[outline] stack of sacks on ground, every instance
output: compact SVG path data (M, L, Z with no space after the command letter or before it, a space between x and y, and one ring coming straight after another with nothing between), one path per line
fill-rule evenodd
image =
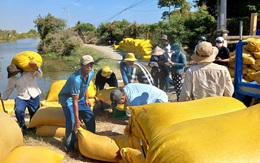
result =
M153 47L150 41L151 40L141 39L126 38L121 41L120 41L119 45L116 45L115 44L114 49L119 49L127 53L132 52L130 53L134 53L136 58L146 60L150 60L151 55L150 55L152 51Z
M66 80L58 80L56 81L55 81L51 84L50 89L47 94L46 100L41 101L41 105L42 105L32 118L29 124L29 128L33 128L36 127L36 134L40 136L50 136L61 137L65 136L65 116L63 112L62 108L58 101L58 95L60 91L66 82ZM95 105L95 102L96 88L92 80L88 88L88 96L91 103L91 108L93 109Z
M97 134L90 133L89 131L83 129L79 130L78 138L79 148L80 152L85 156L93 159L112 162L119 162L125 163L132 162L154 162L152 161L146 161L142 150L144 150L145 154L149 152L150 144L154 139L160 135L161 131L175 124L188 120L209 117L241 110L247 107L240 101L230 97L212 97L193 101L174 103L157 103L130 107L131 115L129 119L129 125L126 126L124 135L120 135L116 137L101 136ZM168 150L165 154L169 153L172 150ZM103 152L97 152L100 148ZM164 146L163 142L161 142L163 147ZM143 149L142 147L140 141L143 145Z
M7 114L2 111L0 111L0 124L1 128L0 133L0 162L3 163L38 163L42 162L57 163L61 163L63 160L64 156L61 154L44 147L38 146L23 146L23 135L20 128L13 118L12 118Z
M224 162L232 163L243 162L260 162L260 138L259 140L260 132L260 104L258 104L241 110L225 114L209 117L191 120L172 125L160 131L149 143L149 148L146 154L146 163L155 162L166 162L164 163L181 162L215 163Z
M259 84L260 82L260 71L259 73L260 67L260 39L253 38L249 38L249 39L243 41L248 43L248 44L243 46L243 51L242 55L243 61L243 81L246 82L250 82L256 80ZM235 59L235 57L236 51L232 51L234 52L231 52L231 56L230 61L228 65L229 66L228 69L232 78L234 78Z
M3 100L3 105L1 102L2 107L1 105L0 111L4 111L4 109L7 113L7 114L11 115L15 115L14 106L14 102L15 104L14 99L9 99L4 101ZM26 111L28 111L27 109Z

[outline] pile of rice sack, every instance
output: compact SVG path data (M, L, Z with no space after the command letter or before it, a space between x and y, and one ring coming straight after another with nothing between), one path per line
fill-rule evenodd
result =
M29 124L29 128L36 128L36 135L41 136L45 136L64 137L65 135L65 123L66 119L61 106L58 101L58 95L60 91L66 82L66 80L56 80L51 84L50 89L47 94L46 99L41 101L41 106L32 118ZM91 109L93 109L95 105L95 102L96 88L92 80L88 88L88 96L91 103Z
M3 163L21 163L19 162L34 163L46 162L55 163L60 163L64 160L64 155L56 152L44 147L38 146L24 146L23 143L23 135L21 130L16 121L10 116L2 111L0 111L0 120L1 118L0 124L1 128L0 133L0 162Z
M150 44L150 40L142 39L141 39L126 38L121 41L120 41L119 45L114 45L114 49L119 49L127 53L132 52L130 53L134 53L136 58L146 60L150 60L151 55L150 55L152 51L153 47L151 43Z
M242 55L243 61L243 80L246 82L256 81L256 82L260 83L260 43L260 39L252 38L250 38L246 40L243 40L243 42L247 42L248 44L243 46L243 51ZM232 78L234 78L235 59L235 57L236 51L232 51L234 52L231 52L231 56L230 61L228 65L229 66L228 69Z
M202 99L191 101L175 103L157 103L130 107L131 115L129 122L125 129L125 134L116 136L102 136L98 134L94 134L84 129L79 130L78 135L79 151L86 157L102 161L126 163L157 162L250 162L259 162L260 142L258 138L260 135L260 128L258 124L260 123L260 104L248 108L240 101L231 97L210 97Z

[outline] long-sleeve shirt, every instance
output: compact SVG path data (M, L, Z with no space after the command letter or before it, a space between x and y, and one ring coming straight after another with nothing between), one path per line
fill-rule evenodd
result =
M186 70L185 75L183 86L180 94L179 101L186 101L199 99L207 97L218 96L227 96L231 97L233 95L234 91L234 87L229 73L227 68L224 66L213 63L203 63L205 64L201 64L195 65L190 67Z
M23 72L21 77L20 78L10 77L8 80L8 85L5 91L2 96L3 101L4 100L7 100L12 92L16 87L17 93L17 97L24 100L29 100L31 97L34 98L41 94L41 91L37 84L36 79L42 77L42 72L39 68L38 71L30 72Z
M179 74L184 73L184 69L186 65L186 58L185 54L180 51L180 49L179 45L175 44L174 43L173 48L172 50L174 51L171 56L171 60L174 64L175 65L171 66L171 73L174 74Z
M104 85L107 83L110 87L118 87L118 83L115 73L113 72L109 78L104 77L101 75L102 71L103 70L99 70L96 75L95 82L96 88L97 90L101 90L104 89Z
M151 103L162 102L168 102L168 95L162 90L154 86L146 84L138 83L130 83L123 88L123 90L126 95L126 102L128 106L137 106Z
M141 83L147 84L154 85L154 82L152 77L150 73L144 66L137 62L134 63L133 66L126 67L125 62L122 61L120 64L120 69L123 80L125 85L129 84L130 83L135 83L137 80L140 84Z

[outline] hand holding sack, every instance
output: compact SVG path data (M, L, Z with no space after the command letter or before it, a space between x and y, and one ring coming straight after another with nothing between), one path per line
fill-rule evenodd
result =
M27 72L31 72L37 70L37 68L41 66L42 62L42 58L41 55L33 51L24 51L15 55L11 63L15 64L16 65L20 68L24 70L23 71Z

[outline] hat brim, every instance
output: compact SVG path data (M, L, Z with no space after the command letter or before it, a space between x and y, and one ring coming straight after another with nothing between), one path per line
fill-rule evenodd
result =
M19 70L18 68L18 70L11 73L8 72L8 78L12 77L15 73L22 72L22 70Z
M138 59L124 59L124 61L133 61L133 62L137 60Z
M86 62L82 63L81 64L85 66L91 63L94 64L96 62L91 61L90 62Z
M196 51L191 57L192 60L198 63L209 63L215 61L215 59L218 53L218 49L215 47L213 47L213 54L208 57L202 57L196 54Z

